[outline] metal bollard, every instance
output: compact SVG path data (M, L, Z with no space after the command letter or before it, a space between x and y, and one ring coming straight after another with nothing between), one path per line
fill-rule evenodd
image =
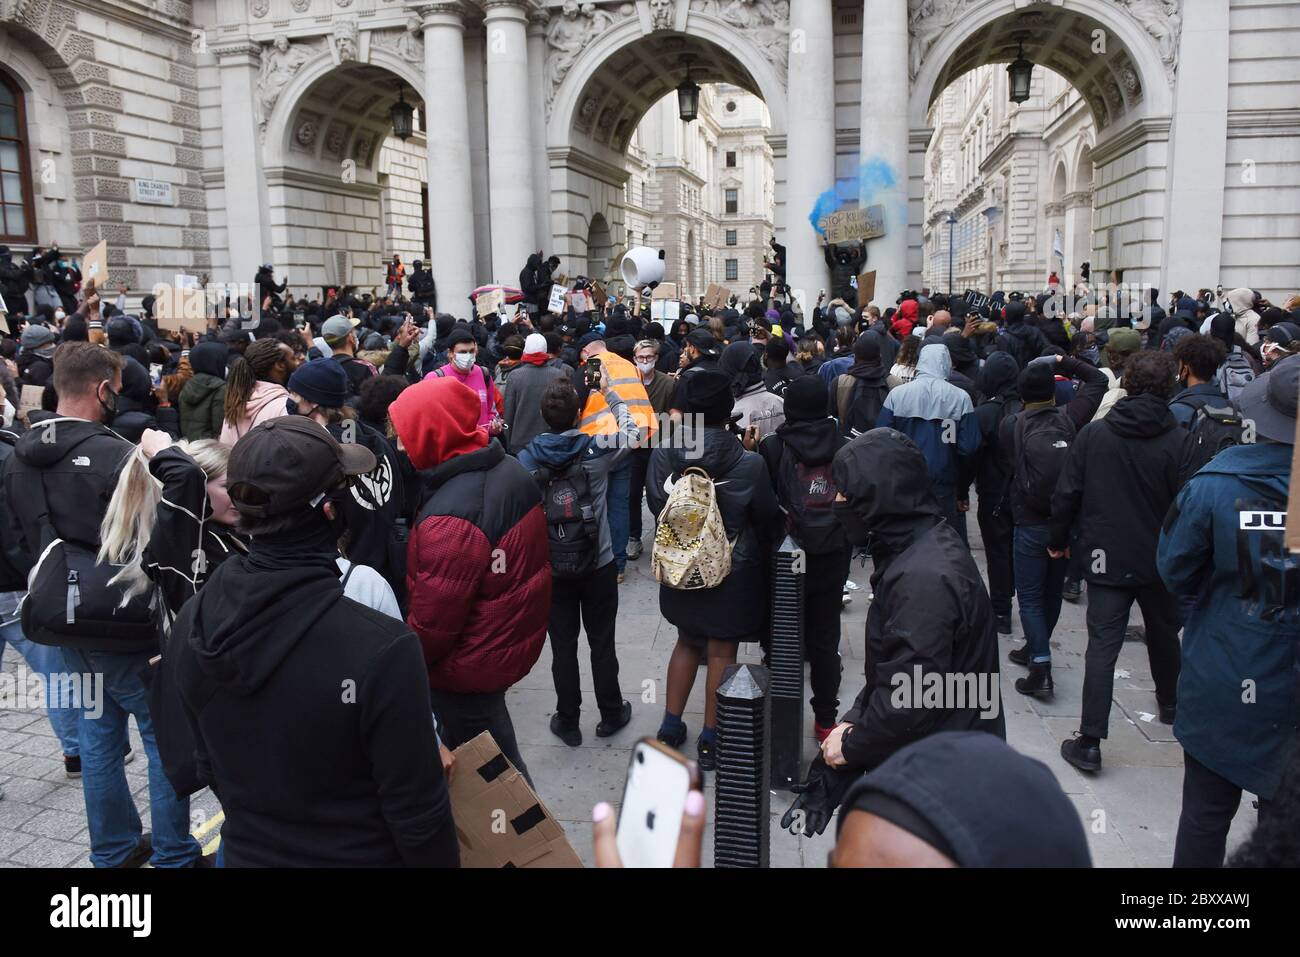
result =
M788 536L772 558L771 601L771 638L768 650L768 665L771 675L771 698L772 730L771 787L788 790L802 779L801 769L803 736L804 667L804 569L799 548Z
M769 867L770 839L769 743L770 717L769 675L767 669L756 665L741 664L729 666L717 691L718 731L715 780L714 867L763 868Z

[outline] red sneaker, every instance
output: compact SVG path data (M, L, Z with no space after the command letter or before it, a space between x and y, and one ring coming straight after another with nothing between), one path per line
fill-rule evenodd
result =
M819 744L823 743L830 734L834 730L834 726L828 727L824 727L815 723L814 726L815 734Z

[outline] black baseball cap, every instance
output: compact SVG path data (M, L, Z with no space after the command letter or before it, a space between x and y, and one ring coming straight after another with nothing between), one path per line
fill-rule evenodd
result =
M285 415L260 424L241 437L231 451L227 468L227 488L232 502L241 513L256 518L265 518L290 512L309 504L318 496L333 489L346 479L373 471L376 466L375 456L367 447L354 443L340 444L323 426L305 416Z
M701 353L707 356L717 357L721 352L721 345L713 335L709 328L705 326L697 326L686 336L686 342L698 349Z

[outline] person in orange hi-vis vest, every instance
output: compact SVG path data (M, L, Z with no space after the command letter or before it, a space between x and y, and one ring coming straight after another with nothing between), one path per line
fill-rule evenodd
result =
M583 364L592 359L598 359L608 372L610 385L624 401L640 432L639 445L646 446L656 434L658 426L653 409L637 369L633 363L608 350L602 335L590 332L579 341L579 354ZM608 513L612 546L620 584L624 580L630 520L630 464L623 464L609 474ZM619 432L618 424L605 399L597 388L589 391L578 425L580 431L591 436L616 436Z

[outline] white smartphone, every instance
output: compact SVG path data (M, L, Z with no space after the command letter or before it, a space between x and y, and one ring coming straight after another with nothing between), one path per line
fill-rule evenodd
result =
M700 788L700 774L697 766L678 752L651 738L643 738L633 747L617 829L617 847L624 867L671 868L675 858L685 801L690 790Z

